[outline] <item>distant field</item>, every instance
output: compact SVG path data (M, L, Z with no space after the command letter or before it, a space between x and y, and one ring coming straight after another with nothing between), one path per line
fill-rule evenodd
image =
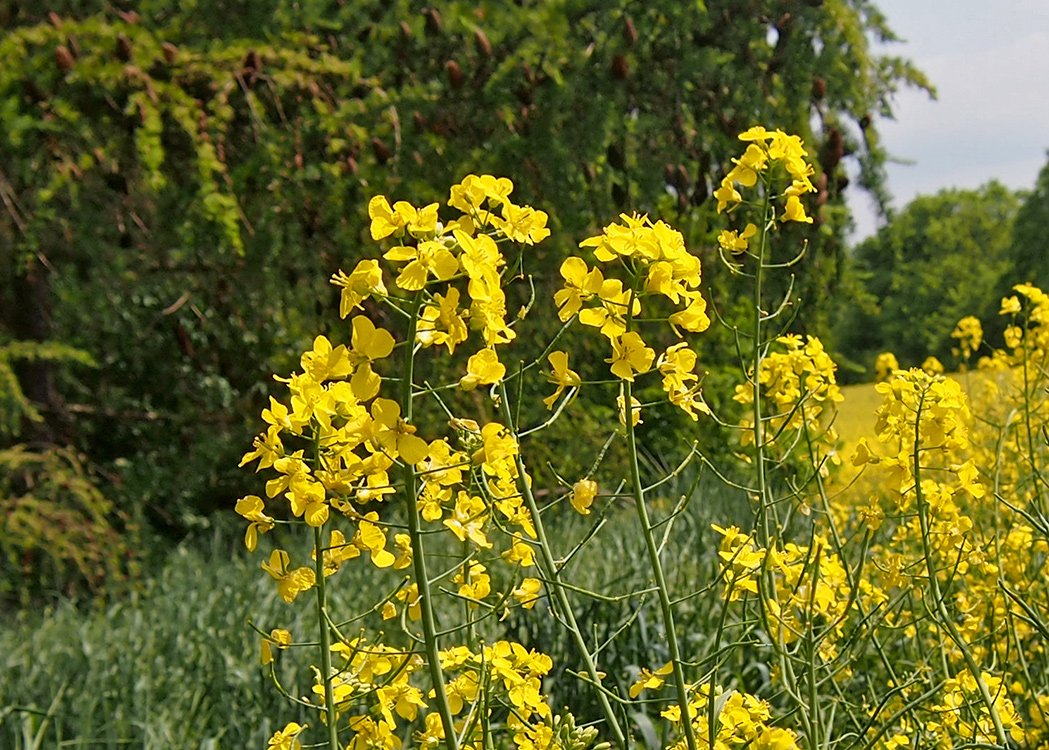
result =
M873 435L875 420L875 411L881 403L881 397L875 390L875 383L844 386L840 389L845 399L837 405L837 414L834 424L841 439L845 443L846 456L850 453L852 448L861 437Z

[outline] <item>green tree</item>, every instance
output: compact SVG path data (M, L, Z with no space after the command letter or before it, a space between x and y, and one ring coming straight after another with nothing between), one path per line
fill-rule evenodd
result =
M918 196L873 236L856 246L847 271L849 294L842 295L837 326L837 347L852 361L865 367L869 378L874 357L881 351L892 351L904 367L920 365L928 355L936 356L948 367L953 363L951 331L962 316L974 315L986 324L996 317L1002 285L1013 271L1010 259L1012 228L1020 203L1018 195L995 181L975 190L946 189L930 196Z
M269 388L268 373L296 368L295 354L325 322L336 295L325 281L336 268L352 266L365 228L364 204L374 192L419 202L444 199L438 190L468 173L485 171L513 176L519 199L549 209L557 237L585 236L625 209L657 213L683 228L692 247L710 247L725 219L715 219L708 198L738 148L735 135L755 122L800 133L819 158L816 222L795 232L810 247L798 269L794 292L805 298L808 329L825 324L847 226L845 162L858 161L862 186L884 199L877 119L891 114L891 96L901 85L929 86L907 61L873 51L872 40L893 39L883 17L868 0L712 0L706 3L557 0L553 2L443 2L422 11L407 0L276 2L142 0L134 6L83 0L53 3L51 14L8 0L0 8L2 60L21 60L0 70L0 179L4 325L13 339L62 341L89 352L100 366L63 383L70 407L50 387L29 398L51 400L41 412L56 429L118 474L126 495L177 527L183 513L229 502L244 485L232 466L251 433L245 422ZM541 248L527 263L544 304L565 246ZM733 281L709 249L707 269L726 312L732 307ZM706 362L726 362L735 343L710 337ZM46 369L36 374L49 384L59 375Z
M1013 266L1011 283L1030 282L1043 288L1049 285L1049 242L1046 238L1049 225L1049 161L1040 171L1033 190L1027 194L1017 214L1013 230L1013 238L1010 257Z

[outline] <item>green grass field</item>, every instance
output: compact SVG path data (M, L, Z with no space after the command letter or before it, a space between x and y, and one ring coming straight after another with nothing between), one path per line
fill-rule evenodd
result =
M48 608L0 615L0 749L37 750L44 748L171 748L181 750L264 749L271 734L287 722L311 719L281 698L258 661L258 638L248 621L266 629L288 626L297 637L308 638L314 611L308 598L289 607L278 599L271 581L258 567L265 554L247 555L238 537L215 536L179 546L141 582L140 592L113 602L63 602ZM655 597L624 597L610 602L577 597L577 616L597 643L623 628L613 647L602 654L603 666L625 692L640 666L667 660ZM743 523L748 508L739 494L705 479L687 511L676 521L670 543L679 553L669 574L671 588L679 592L693 591L710 581L715 565L716 537L709 523ZM574 581L585 588L618 596L649 587L643 547L631 508L609 501L600 546L585 547L570 563ZM548 680L551 693L579 691L577 682L565 670L576 668L574 647L552 617L515 614L503 622L491 622L489 636L513 637L552 656L557 667ZM365 566L347 566L336 580L334 612L354 612L361 601L374 601L377 576ZM696 598L679 606L678 619L687 646L695 653L703 653L717 609L706 598ZM281 655L284 678L292 695L308 694L312 683L309 664L317 661L313 648ZM585 532L586 518L555 512L561 524L551 524L555 546L566 553ZM680 495L692 487L688 477L680 477L651 498L654 513L668 512Z

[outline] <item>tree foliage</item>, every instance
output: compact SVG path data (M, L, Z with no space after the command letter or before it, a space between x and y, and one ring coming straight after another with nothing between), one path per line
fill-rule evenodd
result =
M955 363L950 333L962 316L975 315L987 324L995 319L1001 294L1013 280L1014 268L1010 258L1011 231L1020 203L1018 195L994 181L976 190L949 189L914 199L875 235L857 245L847 273L850 293L841 297L837 344L847 358L869 369L878 352L894 352L903 367L919 366L931 354L946 364Z
M1027 194L1017 213L1013 231L1013 238L1010 256L1015 275L1014 281L1046 285L1049 281L1049 241L1046 237L1046 227L1049 227L1049 161L1038 174L1033 190Z
M424 202L471 171L513 175L522 200L550 207L557 236L582 237L624 210L648 211L675 221L693 247L712 247L709 196L736 150L735 133L758 121L800 133L818 152L819 215L796 239L809 245L794 288L807 302L810 329L825 322L847 224L845 163L858 162L862 186L883 198L877 118L890 115L892 94L902 85L929 86L909 62L873 52L871 41L894 38L874 5L866 0L712 0L706 3L557 0L553 2L445 2L421 11L411 2L184 2L145 0L134 9L79 0L56 4L51 15L11 1L4 5L1 59L22 61L0 69L0 186L4 325L13 339L60 341L88 352L101 366L61 382L77 413L71 435L94 459L118 469L125 492L167 524L239 494L241 481L231 470L270 372L294 369L291 356L322 323L335 295L325 281L337 267L351 265L365 229L364 204L375 192ZM549 247L527 265L543 295L567 247ZM52 388L32 394L51 422L73 422ZM734 344L726 337L710 343L709 365L725 362ZM732 278L711 274L730 299Z

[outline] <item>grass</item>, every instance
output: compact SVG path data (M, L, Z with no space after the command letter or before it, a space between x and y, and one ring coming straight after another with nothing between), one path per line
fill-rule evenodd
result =
M250 619L266 630L281 625L306 639L311 631L312 601L289 607L277 599L272 583L257 567L264 554L246 555L239 541L216 535L175 549L135 594L115 602L64 602L40 611L20 611L0 620L0 747L21 750L58 747L218 749L264 748L269 735L288 721L310 720L281 698L258 663L258 637L248 624ZM624 692L641 667L663 664L665 646L654 597L605 601L576 596L577 612L595 643L625 628L599 659ZM678 594L696 590L710 579L716 540L709 523L739 522L748 512L739 495L704 479L698 494L676 523L667 548L676 554L669 569L673 588ZM647 566L631 508L611 502L597 543L583 548L567 567L572 581L589 590L623 594L649 587ZM581 716L596 715L579 702L588 695L566 671L577 666L573 645L540 604L538 613L515 613L502 622L489 621L484 637L515 639L550 654L558 667L549 684L556 706L571 703ZM702 659L715 610L716 593L680 604L678 613L690 659ZM373 599L381 580L365 565L348 565L336 581L336 612L353 611ZM558 507L548 521L556 547L567 552L584 533L590 521ZM310 691L312 649L282 656L283 678L293 695ZM684 475L662 486L651 500L656 513L666 513L692 483ZM649 735L644 716L630 717L639 731Z

